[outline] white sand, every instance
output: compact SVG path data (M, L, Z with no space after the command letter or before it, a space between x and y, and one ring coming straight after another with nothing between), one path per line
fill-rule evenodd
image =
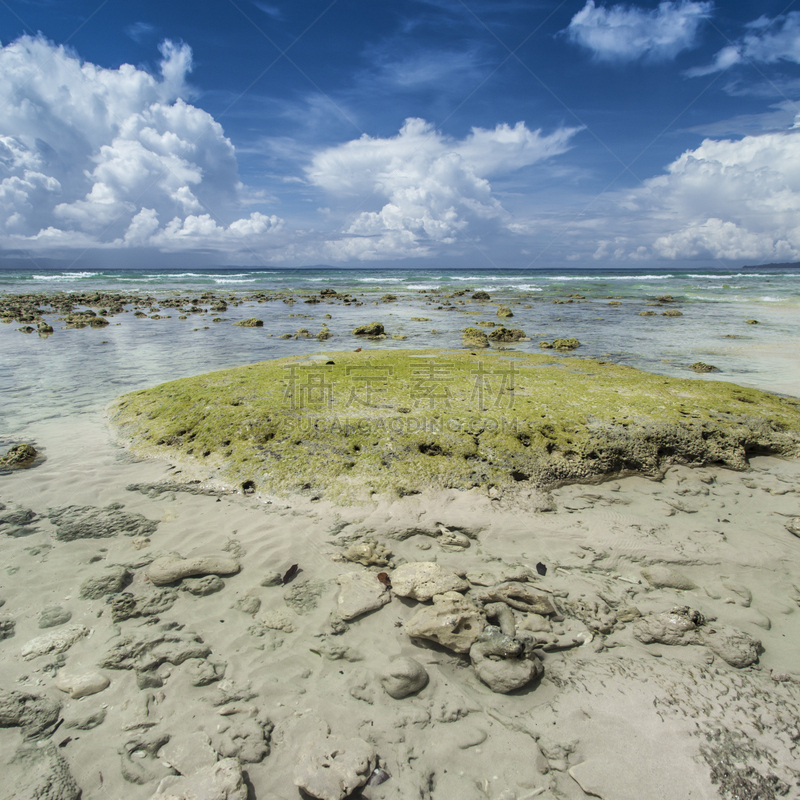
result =
M105 721L88 731L62 724L52 737L87 800L151 798L159 777L138 785L123 778L121 753L129 742L166 738L201 763L206 753L205 732L215 753L226 754L225 729L272 721L271 752L259 763L244 763L255 799L296 800L300 795L291 778L304 736L321 724L346 737L360 737L372 744L390 780L364 789L362 797L448 800L600 797L606 800L777 797L783 781L790 797L800 797L798 739L800 712L800 541L784 525L800 513L800 464L759 457L748 473L673 468L661 483L634 477L594 486L567 486L552 492L553 511L535 511L543 498L491 498L484 491L408 497L367 508L340 508L307 500L265 502L253 497L168 493L153 497L124 489L127 484L181 479L162 463L134 461L110 445L100 417L84 416L78 421L39 424L36 439L47 448L45 464L0 478L0 500L36 510L35 533L21 538L2 536L1 617L15 620L15 636L0 642L0 687L57 698L68 721L105 708ZM553 595L567 619L551 628L583 634L584 646L544 654L544 679L511 695L494 694L478 680L466 657L408 638L401 627L419 604L396 597L381 609L348 623L345 632L332 636L329 616L336 607L337 576L350 570L382 571L341 561L344 548L367 533L392 550L395 562L433 560L460 573L486 572L500 578L505 570L544 563L548 572L533 585ZM121 635L155 632L166 622L199 635L212 651L208 661L224 666L224 680L200 686L191 685L189 663L158 668L164 686L139 690L132 670L101 669L111 685L97 694L73 700L54 686L53 654L22 660L21 651L30 640L56 630L37 628L40 611L57 605L73 613L68 625L84 625L92 631L63 654L69 671L94 670ZM113 624L106 599L79 599L80 583L111 565L130 565L136 577L126 590L138 598L157 591L145 579L144 565L158 553L190 556L224 552L240 556L242 572L224 579L224 590L202 598L178 590L176 603L162 614ZM631 605L644 614L686 605L759 639L765 648L757 665L736 670L702 646L643 645L632 636L632 622L614 622L614 612ZM160 524L147 545L137 550L130 536L58 542L46 510L74 505L103 507L115 502ZM377 680L391 658L413 656L429 672L430 682L419 694L399 700L388 697ZM1 797L18 797L25 771L11 760L23 737L18 727L0 728L0 759L5 765ZM649 565L669 565L699 587L691 590L652 589L640 574ZM436 537L438 525L462 529L472 537L470 548L445 549ZM288 586L260 587L263 577L298 562L301 571ZM165 749L152 759L135 753L130 761L162 776ZM262 602L256 615L231 608L250 591ZM265 617L290 620L295 632L266 629L257 622ZM302 615L285 602L289 591L309 603ZM307 588L321 590L316 606Z

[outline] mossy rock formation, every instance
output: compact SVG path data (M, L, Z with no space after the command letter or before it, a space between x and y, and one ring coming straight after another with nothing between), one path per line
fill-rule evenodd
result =
M466 347L473 348L486 348L490 347L487 335L479 329L474 327L467 327L462 332L462 342Z
M599 361L491 351L475 355L458 350L393 350L318 354L312 359L289 357L178 380L120 397L109 406L110 421L120 439L137 454L172 460L194 474L229 486L275 494L309 490L343 502L376 492L415 493L429 488L513 485L523 480L539 488L636 472L656 476L671 464L718 465L744 470L752 454L800 455L800 402L723 382L665 377Z

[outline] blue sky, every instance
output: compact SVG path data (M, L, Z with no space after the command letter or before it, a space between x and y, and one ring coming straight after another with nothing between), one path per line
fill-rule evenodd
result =
M620 4L589 0L559 2L464 0L309 0L127 1L2 0L0 9L0 253L133 264L180 263L381 266L574 266L660 267L677 263L732 264L800 260L800 13L794 3L673 0Z

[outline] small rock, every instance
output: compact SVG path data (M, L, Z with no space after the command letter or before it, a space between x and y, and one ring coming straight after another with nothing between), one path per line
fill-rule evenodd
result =
M426 686L429 680L428 674L424 667L414 659L406 657L401 657L393 660L386 671L380 676L380 682L387 693L394 699L401 699L418 692Z
M196 596L207 596L219 591L224 588L224 582L216 575L207 575L200 578L187 578L182 581L180 588Z
M422 606L412 618L405 623L404 630L410 637L429 639L459 653L467 653L485 626L486 620L481 609L455 591L433 596L433 606Z
M542 674L544 670L542 663L535 655L526 653L526 649L523 643L514 637L504 634L499 627L487 626L478 637L470 649L470 659L477 675L493 692L506 694L523 687Z
M212 574L217 575L228 575L238 573L241 567L237 559L228 556L219 555L190 558L182 558L171 556L166 556L155 559L146 569L146 575L153 584L161 586L173 583L187 577Z
M257 595L257 590L252 589L237 599L233 607L235 609L247 614L256 614L260 610L261 604L261 600Z
M373 322L368 324L357 327L352 331L353 335L362 336L379 336L385 333L383 324L379 322Z
M678 572L666 566L657 565L646 568L641 571L642 576L655 588L669 588L681 590L690 590L698 588L693 582Z
M705 623L704 617L697 611L688 607L676 607L668 611L651 614L638 618L633 625L633 633L634 637L645 644L654 643L662 643L668 645L685 645L696 642L695 630Z
M21 655L24 660L30 660L42 655L58 654L64 652L72 646L75 642L89 634L89 629L82 625L72 625L36 638L28 642L21 650Z
M106 708L102 707L91 709L87 709L81 704L68 704L63 715L65 728L73 728L79 730L89 730L98 726L104 722L107 713Z
M789 532L795 536L800 537L800 517L796 517L791 520L787 522L785 526L788 532Z
M157 789L150 800L248 800L248 789L243 776L241 766L236 758L226 758L201 769L190 776L175 777L169 776L161 780Z
M370 540L366 540L354 543L343 553L345 559L352 562L361 564L365 566L386 566L389 564L392 554L384 545Z
M707 373L711 372L720 371L718 367L702 362L695 362L690 367L694 372L699 373Z
M282 573L275 571L269 571L259 584L263 587L273 587L282 585Z
M212 747L208 735L201 731L196 731L191 733L179 733L171 737L158 753L159 758L166 762L182 776L188 776L205 767L213 765L217 762L217 754Z
M496 314L498 317L505 318L509 318L514 316L512 311L508 305L502 305L498 307Z
M558 351L570 351L578 348L581 344L576 338L572 337L568 338L558 338L553 340L552 344L552 348Z
M2 641L11 638L15 635L15 620L11 618L0 618L0 641Z
M130 583L132 579L132 574L128 569L122 566L112 566L100 575L86 579L81 585L79 595L81 599L98 599L104 596L122 592Z
M350 572L338 577L339 589L337 601L337 613L344 620L348 621L381 607L390 602L391 596L386 586L379 581L374 573L368 572Z
M366 784L375 767L376 755L371 745L359 738L346 739L342 737L317 735L310 738L302 745L298 762L294 770L294 784L313 797L319 800L341 800Z
M235 326L252 328L257 327L263 327L264 323L263 320L256 318L250 318L241 320L234 323Z
M52 733L51 728L58 722L61 704L44 696L15 691L7 691L0 689L0 727L21 727L24 739L33 740L45 738Z
M37 456L37 450L31 445L26 443L22 443L12 446L0 459L0 467L23 468L30 466Z
M395 569L390 576L393 591L397 596L408 597L421 601L429 601L433 596L452 591L466 591L469 587L468 582L434 562L410 562Z
M59 690L69 694L71 698L76 699L98 693L102 691L109 686L110 682L108 678L98 671L79 671L62 669L57 673L54 683Z

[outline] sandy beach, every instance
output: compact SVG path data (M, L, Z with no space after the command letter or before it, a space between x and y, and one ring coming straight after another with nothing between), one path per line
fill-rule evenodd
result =
M369 502L338 503L312 492L282 496L193 482L195 476L162 460L138 458L114 443L100 402L78 413L35 415L25 431L41 453L34 466L0 474L0 524L5 559L0 581L0 749L5 777L2 798L195 798L295 800L300 797L497 800L763 798L800 796L797 719L800 715L799 461L755 455L745 471L672 465L660 479L632 476L550 489L482 486L374 496Z

